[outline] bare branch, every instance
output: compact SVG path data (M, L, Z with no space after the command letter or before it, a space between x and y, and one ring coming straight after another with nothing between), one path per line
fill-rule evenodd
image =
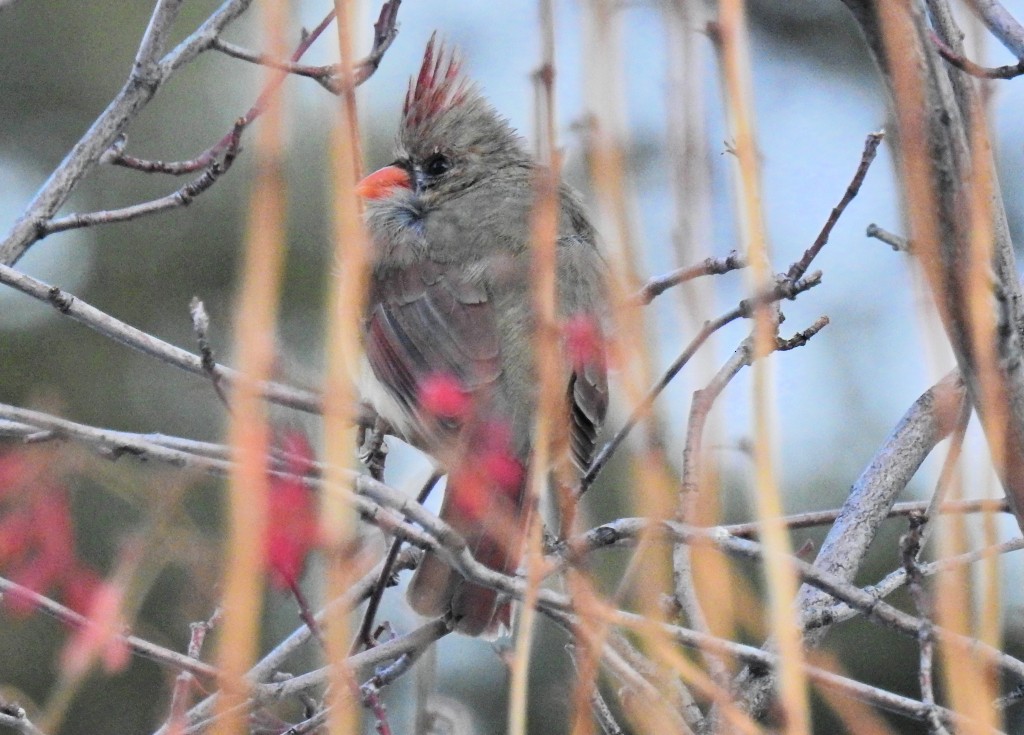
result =
M986 67L971 61L964 56L955 52L947 45L932 31L930 36L940 56L955 67L972 76L984 79L999 79L1008 80L1024 74L1024 61L1020 61L1016 64L997 67Z
M888 231L873 223L866 228L866 237L875 238L888 245L896 252L911 252L911 248L908 240Z
M924 577L918 564L918 559L923 543L922 531L927 521L923 515L911 515L909 531L901 539L900 544L903 567L907 576L909 592L921 619L921 624L918 635L919 655L918 673L922 704L930 708L928 722L931 735L949 735L937 711L934 686L934 642L933 625L931 621L932 605L923 584Z
M10 704L0 701L0 726L5 726L23 735L45 735L42 731L34 725L23 708L15 704ZM0 5L0 11L4 7Z
M128 80L116 96L45 182L4 239L0 243L0 265L14 265L29 247L46 233L40 229L56 213L85 174L95 166L138 112L146 105L175 68L167 65L166 60L157 63L182 0L163 0L157 3ZM204 25L218 32L247 9L252 0L226 0Z
M207 681L215 679L218 673L216 668L187 656L133 635L117 635L116 639L124 643L133 653L178 671L186 671ZM20 602L28 603L35 609L50 615L73 629L81 629L91 624L88 618L61 604L13 581L0 577L0 595L16 596Z
M631 431L646 415L655 400L712 334L733 321L753 316L755 309L764 304L776 303L782 299L793 299L801 293L819 284L821 279L821 272L816 272L805 278L794 281L783 279L773 288L762 294L742 300L737 307L715 319L707 322L677 358L673 362L632 413L630 417L609 441L602 447L581 479L578 495L584 494L592 485L608 461Z
M1024 59L1024 28L1003 6L998 0L969 0L968 4L983 22L992 34L1018 59Z
M0 283L10 286L38 300L51 305L61 313L120 343L174 366L198 375L207 375L201 357L162 341L103 312L55 286L51 286L7 266L0 265ZM267 383L260 388L266 398L282 405L309 412L319 412L320 398L314 393L276 383ZM217 364L215 371L217 378L230 385L235 383L243 377L235 370Z
M832 231L845 210L859 192L868 171L877 153L877 150L885 135L884 131L878 131L868 135L865 141L860 161L854 175L840 201L832 210L814 242L805 252L799 261L793 264L787 273L787 278L792 281L802 278L813 261L827 243Z
M178 175L193 173L209 166L226 151L237 147L246 128L262 114L270 98L277 90L288 75L287 71L268 82L251 108L237 120L232 130L217 142L195 157L185 161L165 161L141 159L125 154L121 146L112 150L105 162L145 172ZM402 0L388 0L382 7L378 19L374 25L374 41L370 53L355 65L352 76L354 85L359 86L372 76L397 34L397 14ZM305 35L286 64L296 64L312 44L334 20L335 12L332 8L315 28ZM336 83L325 77L328 88L336 95L340 90ZM220 36L216 34L205 40L206 48L212 47Z
M638 303L645 305L650 303L658 296L668 289L702 276L723 274L735 270L745 268L747 264L746 260L740 256L738 252L733 250L725 258L707 258L702 262L692 266L678 269L669 273L649 279L640 291L635 297Z
M846 581L853 579L883 520L888 516L896 497L904 488L933 448L953 430L965 402L965 389L957 373L952 373L919 397L889 435L851 489L842 511L823 543L815 562L815 567ZM830 603L829 597L817 590L806 587L800 593L798 604L805 618L813 616L815 608ZM820 639L823 629L808 637L811 645Z

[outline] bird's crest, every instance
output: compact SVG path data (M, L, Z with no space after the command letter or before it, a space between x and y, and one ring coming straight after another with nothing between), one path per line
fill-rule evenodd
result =
M469 83L460 73L460 63L454 51L446 49L443 42L437 43L435 52L436 31L429 40L419 74L414 81L410 81L403 108L403 114L406 127L416 127L433 118L444 111L465 101L469 90Z

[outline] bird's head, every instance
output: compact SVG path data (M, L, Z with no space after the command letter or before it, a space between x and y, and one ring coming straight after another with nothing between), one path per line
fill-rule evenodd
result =
M435 40L436 34L428 42L419 74L410 81L404 104L397 148L398 158L391 164L367 176L358 186L358 192L366 199L383 199L402 189L410 189L425 200L456 195L480 182L489 180L505 168L529 165L529 159L521 140L507 120L499 115L474 84L462 74L457 56Z

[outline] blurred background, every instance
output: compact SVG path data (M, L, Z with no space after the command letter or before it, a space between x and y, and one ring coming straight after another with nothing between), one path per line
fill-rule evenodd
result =
M824 284L783 307L787 337L827 313L832 323L806 347L774 356L779 479L788 512L835 507L910 403L952 366L908 259L863 234L869 222L903 233L890 150L884 142L878 160L814 266L824 271ZM765 209L775 270L784 270L810 245L859 163L865 135L887 125L882 87L853 23L838 0L751 0L752 60ZM194 350L187 302L199 295L212 316L212 341L221 359L231 364L230 327L252 162L244 153L233 169L189 207L132 222L53 235L34 246L18 267L166 341ZM7 231L45 178L121 87L151 10L151 2L23 0L0 8L0 230ZM705 151L688 157L670 140L671 84L680 55L659 2L624 2L619 9L632 235L644 277L676 268L678 202L688 196L706 197L699 241L683 242L684 264L738 248L729 144L713 52L700 24L691 29L699 94L688 111L704 128ZM222 441L226 411L207 382L118 346L21 294L0 289L0 400L109 428ZM180 650L187 640L189 622L207 618L216 603L220 490L218 483L124 460L114 464L68 449L54 465L72 486L81 556L108 572L124 540L142 528L154 530L136 588L139 634ZM466 70L527 139L535 140L532 74L540 59L537 7L533 2L482 3L471 0L406 0L400 11L400 34L374 77L358 91L367 169L388 163L406 83L434 29L463 52ZM279 332L281 379L313 388L319 383L326 294L331 275L328 142L336 101L311 80L294 78L285 85L289 123L289 248ZM220 138L256 98L261 70L210 51L171 80L128 130L128 153L164 160L188 159ZM73 701L61 733L146 733L166 715L171 674L139 659L125 673L93 677ZM585 85L588 49L580 3L556 2L557 111L567 177L587 193L586 132L594 90ZM506 673L491 645L453 637L441 642L439 684L477 733L504 732ZM45 702L55 677L60 626L42 617L13 618L0 611L0 688L25 706ZM738 272L657 300L648 313L659 368L674 358L703 321L731 308L745 293L745 275ZM850 675L915 697L914 643L858 622L842 627L828 640ZM748 519L751 463L743 448L750 431L749 376L740 374L717 408L726 519ZM1024 235L1021 203L1023 81L991 84L991 119L1014 240ZM531 702L531 731L564 732L569 668L562 637L542 624ZM164 195L185 181L102 167L81 184L64 212L114 208ZM690 395L747 335L748 324L724 329L660 399L673 457L678 459ZM623 461L591 493L586 520L593 523L627 514L634 500L617 494ZM966 493L980 497L997 494L983 444L972 430L965 459ZM1010 651L1020 648L1021 565L1012 555L1004 561L1006 627ZM414 489L428 470L424 460L394 440L387 479L398 487ZM897 564L896 538L904 526L893 522L859 580L867 584ZM271 593L265 636L269 645L297 624L291 601ZM387 697L396 731L406 731L411 682L400 683ZM678 192L671 168L681 161L702 171L706 192ZM292 39L321 20L330 4L297 2ZM176 31L183 38L217 6L207 1L186 3ZM928 496L938 470L932 457L903 499ZM337 58L332 30L306 56L307 63L328 63ZM259 48L253 16L230 28L228 39ZM378 5L363 1L358 39L368 49ZM414 620L394 591L383 614L401 628ZM991 65L1012 62L1001 48L981 49L972 58ZM167 517L156 518L160 493L184 499ZM281 411L281 420L317 432L314 418ZM610 580L626 557L604 551ZM926 731L894 719L898 732ZM620 405L608 423L614 428L625 418ZM823 712L818 732L836 731ZM1004 3L1020 18L1024 1Z

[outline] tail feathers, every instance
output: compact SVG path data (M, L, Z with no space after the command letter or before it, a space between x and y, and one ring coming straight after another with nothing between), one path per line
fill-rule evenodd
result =
M428 552L424 557L410 585L408 597L414 610L421 615L432 617L450 613L454 622L454 629L465 635L493 640L499 637L511 626L511 602L499 602L499 593L495 590L468 582L436 555Z
M519 563L527 517L521 506L523 494L523 476L519 475L514 487L499 488L490 483L476 483L460 472L450 476L440 517L462 535L475 559L487 567L507 574L514 572ZM456 631L470 636L478 636L493 640L511 627L511 603L497 591L468 581L435 554L427 552L409 585L408 597L413 608L422 615L435 616L451 613Z

